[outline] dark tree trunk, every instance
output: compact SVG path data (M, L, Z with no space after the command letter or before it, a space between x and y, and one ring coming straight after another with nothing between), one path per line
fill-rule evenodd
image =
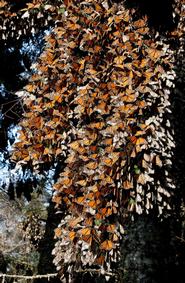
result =
M178 225L175 219L170 218L161 222L159 218L150 215L146 216L138 216L134 221L129 223L126 228L126 234L122 246L122 260L121 267L123 268L122 272L123 276L120 282L133 283L166 283L170 282L183 283L184 279L182 265L178 258L180 250L178 241L176 237L175 231L178 230Z
M55 244L54 239L54 229L57 228L57 227L59 223L58 219L59 219L57 215L54 206L54 202L53 204L51 200L48 209L48 216L46 224L46 228L44 236L39 245L39 249L38 250L40 254L40 259L38 267L38 274L44 274L55 273L56 271L53 261L52 251L53 249ZM54 277L56 278L50 278L50 283L59 283L61 282L58 278ZM41 279L35 280L35 283L46 283L47 279L45 278Z

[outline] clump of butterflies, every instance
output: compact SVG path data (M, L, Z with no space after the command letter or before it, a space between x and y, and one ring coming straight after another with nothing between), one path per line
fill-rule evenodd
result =
M64 281L66 272L72 282L72 273L91 266L98 267L103 273L112 271L112 263L120 261L120 244L124 234L124 219L131 213L143 214L154 211L163 217L171 209L170 196L176 191L171 170L174 145L173 130L170 120L171 112L170 91L174 86L174 53L163 39L148 27L146 16L138 20L135 9L127 10L123 3L111 4L104 0L90 1L65 0L58 5L56 26L46 38L46 45L29 83L19 95L23 98L25 111L19 134L19 142L15 144L12 159L19 164L28 164L39 172L45 163L54 164L62 160L64 164L57 182L55 183L53 200L56 205L61 222L55 231L56 243L53 253L55 257L54 262Z

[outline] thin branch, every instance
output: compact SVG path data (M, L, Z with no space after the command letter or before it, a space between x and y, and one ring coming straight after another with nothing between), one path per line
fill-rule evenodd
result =
M100 269L81 269L74 271L77 273L89 273L87 272L92 273L100 273L102 275L112 276L116 276L117 274L112 272L108 272L104 270Z
M18 104L22 102L20 101L24 98L21 98L17 100L6 112L2 113L2 115L7 117L7 113L10 112L11 112L15 114L15 112L13 110L13 108ZM16 115L18 115L17 113Z
M1 104L2 108L4 106L12 103L15 102L17 103L20 99L21 98L17 98L13 100L11 100L9 101Z
M8 278L23 279L29 280L30 279L37 279L44 278L48 278L48 279L52 277L56 277L58 274L59 273L54 273L52 274L36 275L31 276L19 275L4 274L0 274L0 278L4 278L2 279Z
M180 237L176 236L177 239L185 243L185 239L184 239Z

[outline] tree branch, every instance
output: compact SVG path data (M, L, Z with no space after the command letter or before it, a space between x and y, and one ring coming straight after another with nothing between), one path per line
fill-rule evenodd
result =
M100 269L81 269L74 271L77 273L89 273L87 272L92 273L100 273L102 275L112 276L116 276L117 274L112 272L108 272L104 270Z
M37 279L44 278L48 278L48 281L51 277L55 277L59 274L56 273L51 274L37 275L30 276L22 275L18 275L4 274L0 274L0 278L4 278L2 279L8 278L23 279L29 280L30 279Z

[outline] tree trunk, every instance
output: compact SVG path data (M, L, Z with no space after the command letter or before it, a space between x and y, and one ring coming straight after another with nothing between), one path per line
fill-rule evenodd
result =
M56 271L53 261L52 251L54 247L55 243L54 238L54 229L57 228L58 222L58 217L55 212L54 203L53 204L51 200L48 209L48 217L46 223L46 228L44 236L39 245L39 249L38 250L40 254L40 259L38 267L38 274L44 274L55 273ZM58 278L54 277L56 278L50 278L50 283L59 283L61 282ZM46 283L46 279L45 278L43 279L39 279L35 280L35 283Z

